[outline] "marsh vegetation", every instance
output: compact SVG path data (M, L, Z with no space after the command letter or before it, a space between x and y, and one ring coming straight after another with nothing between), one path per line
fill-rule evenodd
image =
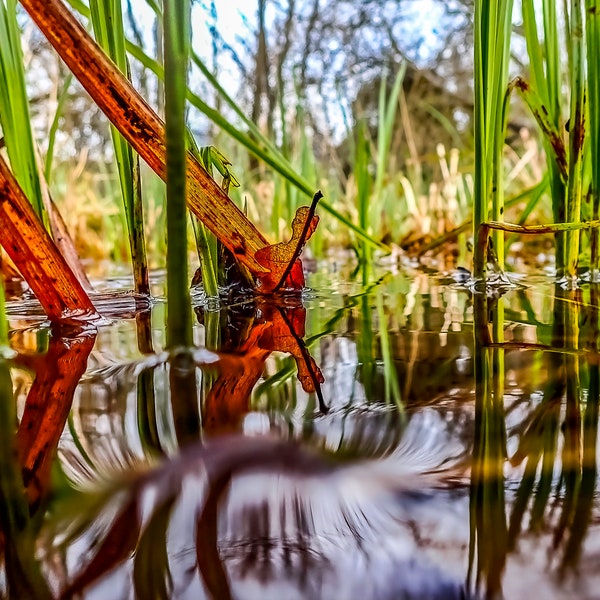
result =
M0 596L8 598L529 598L596 598L597 594L600 287L598 228L600 224L600 26L596 0L429 1L429 20L409 1L261 1L231 16L235 32L228 31L221 3L184 0L0 0L0 241L3 247L0 304Z

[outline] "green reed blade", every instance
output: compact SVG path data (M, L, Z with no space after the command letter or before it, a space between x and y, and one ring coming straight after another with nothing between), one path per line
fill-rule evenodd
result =
M209 232L201 221L192 214L192 221L201 268L203 285L206 296L217 297L219 293L218 284L218 246L216 238ZM209 175L213 176L213 166L217 169L223 178L225 188L229 187L230 180L235 185L239 185L228 169L228 161L217 149L211 146L204 147L199 150L195 147L195 143L192 136L190 136L190 145L194 148L200 162Z
M570 12L571 24L569 35L570 45L570 85L571 89L569 143L569 168L567 192L566 220L572 222L580 221L583 189L583 172L585 128L584 100L585 94L585 78L583 24L583 20L581 0L571 0L571 8ZM572 278L576 278L579 258L579 232L566 232L565 239L565 275Z
M369 214L371 191L370 156L371 154L369 140L367 136L367 128L364 121L359 121L356 130L355 148L354 169L354 175L356 188L357 208L359 219L359 225L363 230L367 231L369 226ZM372 249L362 242L359 246L360 264L362 269L363 281L363 285L367 285L370 275L370 268Z
M190 22L191 5L189 0L164 0L164 11L165 103L166 125L167 162L167 344L170 349L177 346L192 346L192 318L191 303L188 286L187 225L186 190L186 130L185 117L188 63L191 31Z
M600 3L596 0L586 0L586 26L587 60L587 96L589 111L589 150L592 168L591 173L592 181L591 185L592 201L592 219L600 219L600 66L598 58L600 54ZM600 233L596 231L592 233L591 254L591 270L597 273L600 268Z
M386 210L386 195L384 189L385 176L389 168L389 157L395 126L396 114L407 64L403 63L397 73L388 98L387 87L387 78L385 73L381 80L379 94L377 136L376 145L377 153L375 159L376 167L374 184L369 194L366 221L360 220L360 226L370 233L380 231L382 217ZM391 212L398 212L397 197L393 192ZM367 164L367 174L370 178L370 164ZM364 163L353 167L364 169ZM359 177L355 172L355 177L358 181Z
M291 164L290 143L287 120L287 111L281 69L278 69L278 89L279 125L281 132L281 153ZM295 213L296 203L291 183L289 179L283 177L283 185L285 192L285 198L287 202L287 211L284 217L286 222L291 222ZM279 239L279 218L281 215L281 205L281 199L279 194L275 194L273 201L272 231L275 239ZM301 128L301 135L305 138L304 128ZM300 121L302 117L298 115Z
M536 18L536 13L534 5L534 0L522 0L522 7L523 23L531 73L531 83L541 100L541 104L547 107L549 106L549 97L548 84L544 67L544 55L541 44L539 42L539 36ZM554 119L553 115L548 118Z
M0 122L12 171L20 185L41 219L47 226L47 216L44 209L35 151L26 87L21 38L16 11L17 0L0 0Z
M489 218L491 200L491 216L496 220L501 220L504 207L503 195L502 154L504 140L503 131L505 116L502 108L507 87L509 55L513 0L500 0L496 3L485 0L475 0L474 87L475 94L474 109L475 145L474 209L474 235L477 236L478 227ZM474 276L478 278L485 277L485 261L477 261ZM499 260L503 261L503 242L499 236L494 241Z
M377 166L374 191L374 197L376 201L381 195L392 139L394 132L394 126L400 93L402 89L402 85L406 71L406 63L402 63L394 81L390 96L386 100L386 77L382 78L379 101L379 113L377 147Z
M136 292L146 294L150 293L144 233L143 212L139 174L139 157L112 124L111 131L127 225ZM121 0L90 0L90 14L96 40L124 74L128 74L129 69L126 52L126 40L124 31Z
M567 158L561 134L561 100L563 92L558 29L558 14L555 0L545 0L542 4L542 27L543 39L540 43L540 32L537 25L535 0L523 0L523 20L525 28L525 36L532 78L531 85L540 101L531 102L525 97L545 135L543 140L550 177L550 186L552 201L553 218L555 223L564 222L566 218L566 190ZM562 273L565 266L564 235L561 231L555 234L557 272ZM539 117L543 115L549 126L545 125ZM553 133L548 138L548 131ZM539 109L541 114L535 114Z
M218 297L219 293L217 271L218 267L217 263L218 257L216 238L209 232L201 221L192 215L192 223L200 265L202 276L202 284L205 294L210 297Z

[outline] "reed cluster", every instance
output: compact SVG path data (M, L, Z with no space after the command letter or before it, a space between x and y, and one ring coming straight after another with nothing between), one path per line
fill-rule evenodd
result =
M596 1L575 0L558 5L554 0L543 0L541 13L532 0L522 2L522 15L529 62L529 80L520 75L508 84L507 79L512 23L512 2L489 3L476 1L475 40L475 167L474 232L479 241L475 259L475 277L485 277L487 238L480 228L492 220L495 231L494 246L501 261L503 250L503 231L511 231L511 225L503 225L504 142L512 92L516 91L522 96L539 126L546 155L553 223L546 223L544 231L555 232L557 276L576 283L582 267L589 268L594 279L598 275L598 117L598 18ZM520 233L539 233L541 229L524 226Z

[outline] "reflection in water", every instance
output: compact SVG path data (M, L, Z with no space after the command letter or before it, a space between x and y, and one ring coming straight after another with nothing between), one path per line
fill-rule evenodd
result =
M539 280L536 286L511 290L498 300L471 294L447 280L415 274L385 278L369 288L342 287L339 295L306 297L304 304L251 302L211 312L197 307L199 350L161 354L160 304L100 328L65 338L25 321L13 324L16 359L2 363L3 410L0 482L4 572L0 585L7 597L70 597L82 591L85 598L527 598L534 591L541 598L594 598L600 582L598 570L597 434L600 369L598 358L598 286L592 285L571 292Z
M89 529L74 552L72 547L65 558L76 563L76 575L64 594L72 595L113 569L113 575L99 586L98 593L108 595L122 579L131 580L142 598L145 581L135 578L140 545L130 571L114 571L141 543L144 556L152 557L153 576L166 578L152 585L166 587L171 579L176 597L198 597L204 584L212 598L351 597L359 590L368 597L387 598L465 598L459 577L460 562L454 554L467 543L466 533L458 528L460 513L466 511L465 495L455 489L453 478L461 475L461 461L450 453L445 439L428 440L441 463L428 465L428 454L422 452L423 433L434 433L424 423L421 430L409 435L404 446L372 468L340 464L332 455L310 452L297 444L268 437L220 437L203 445L194 444L148 473L128 478L127 493L113 498L109 506L96 502L96 510L68 517L56 527L70 537L72 530ZM143 526L152 532L153 553L144 554L144 534L139 537ZM446 497L452 510L441 516L435 493ZM434 530L445 530L446 540L433 546L428 538ZM102 542L94 547L97 534L106 527ZM373 562L379 565L376 576L368 577ZM86 559L82 567L75 558L83 553ZM144 525L138 515L143 505ZM171 544L170 561L165 549ZM122 480L114 488L123 490ZM193 575L198 569L203 578Z

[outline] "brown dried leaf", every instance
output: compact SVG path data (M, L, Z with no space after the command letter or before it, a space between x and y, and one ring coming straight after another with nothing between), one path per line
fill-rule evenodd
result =
M319 217L314 214L314 207L303 206L297 209L296 214L291 224L292 236L288 242L282 242L268 246L256 251L255 258L260 265L268 269L267 273L258 274L259 290L263 293L269 293L277 291L282 287L300 290L304 287L305 281L301 262L298 257L303 246L317 228Z

